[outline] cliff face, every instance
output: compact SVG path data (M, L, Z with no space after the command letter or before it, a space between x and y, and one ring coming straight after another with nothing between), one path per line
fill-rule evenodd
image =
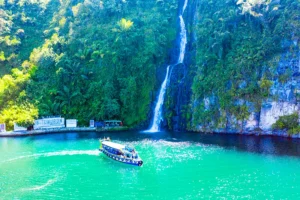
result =
M275 76L273 80L273 84L270 90L269 98L263 101L261 106L258 111L254 111L254 109L251 102L248 102L250 115L243 123L244 128L229 125L226 130L222 129L216 129L216 131L240 132L247 133L259 133L268 134L283 135L287 135L286 131L277 131L272 130L272 125L278 120L280 116L284 116L296 113L300 114L299 100L300 84L300 52L292 54L289 50L285 50L287 51L280 55L280 59L275 70ZM229 124L236 124L236 119L231 119ZM294 41L291 45L297 47L298 41ZM286 75L285 76L283 81L282 75ZM299 137L299 135L294 135L294 137Z
M165 117L167 120L166 126L170 129L176 131L182 131L187 129L189 125L191 119L190 104L192 93L191 89L194 75L193 74L192 69L195 64L193 60L196 56L196 49L194 45L196 41L195 23L196 21L198 4L199 0L189 0L188 4L184 17L186 25L187 37L186 51L184 56L185 58L183 63L175 64L172 68L170 79L170 84L167 91L167 96L165 104ZM177 41L175 49L179 50L179 41ZM182 3L180 0L178 4ZM177 28L180 29L180 27Z
M250 131L258 127L262 129L265 133L272 134L271 130L271 126L279 119L279 116L289 115L296 112L300 115L300 109L299 104L300 100L299 96L300 90L300 56L299 45L298 40L295 40L289 44L285 52L281 54L279 63L277 64L276 71L276 75L273 81L273 85L270 89L270 95L271 97L264 101L260 109L259 118L255 118L255 113L252 113L249 119L246 123L246 130ZM293 48L297 48L294 50L297 52L292 52L288 50ZM275 132L275 134L281 134L285 132Z
M175 66L172 73L166 106L166 116L170 128L174 130L190 130L215 132L269 134L287 135L287 130L272 130L272 126L280 117L296 113L300 114L299 102L300 82L300 63L299 38L300 34L299 13L300 3L287 0L283 1L265 1L254 3L246 0L242 1L203 1L190 1L188 7L190 12L184 17L189 23L188 27L189 37L187 57L184 64Z
M271 126L283 116L299 112L300 68L300 27L299 18L300 2L293 0L263 0L259 1L241 0L168 0L141 0L119 1L112 0L98 1L94 0L6 1L0 1L0 123L12 124L14 120L26 125L31 123L36 116L58 115L75 118L83 125L89 120L122 119L126 125L133 127L146 127L151 116L151 105L155 103L156 96L154 91L158 91L167 65L171 65L170 83L166 93L163 109L166 128L177 131L185 130L250 133L271 133ZM179 62L178 56L182 49L181 37L182 19L187 38L183 60ZM284 130L275 133L284 134ZM31 118L30 122L23 119Z

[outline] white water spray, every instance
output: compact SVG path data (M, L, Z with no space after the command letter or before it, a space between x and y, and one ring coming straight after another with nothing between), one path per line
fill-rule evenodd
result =
M187 6L188 0L185 0L183 7L183 9L181 15L179 16L180 24L180 52L178 60L178 63L176 64L183 63L184 59L186 46L187 42L187 33L184 20L183 21L183 16L182 16Z
M165 78L162 84L156 106L154 112L153 121L151 126L149 130L145 131L146 132L159 132L160 130L160 124L163 119L162 113L162 109L164 101L164 97L171 73L169 73L169 70L170 66L168 66ZM182 63L183 63L184 59L186 46L187 42L187 35L186 30L185 23L182 16L187 6L188 0L185 0L183 5L182 12L179 16L180 24L180 49L179 53L180 52L177 64Z
M183 14L187 6L188 0L185 0L183 7L182 13L181 16Z
M41 185L28 188L21 189L24 191L30 190L28 191L36 190L40 190L45 188L46 187L51 185L56 182L56 179L52 179L48 180L45 184Z
M2 163L9 162L21 159L35 157L45 157L60 156L64 156L81 155L91 155L95 156L99 155L99 150L64 150L62 151L50 152L40 153L29 155L22 156L10 159L2 162Z
M164 100L165 93L166 91L167 85L169 78L169 70L170 66L168 66L167 69L166 75L164 80L161 86L161 87L157 103L154 111L154 115L152 124L150 129L145 132L158 132L159 130L160 123L162 120L162 107Z
M186 46L187 42L187 36L186 32L185 25L182 15L179 16L180 21L180 25L181 29L180 34L180 52L178 60L178 63L183 63L184 59Z

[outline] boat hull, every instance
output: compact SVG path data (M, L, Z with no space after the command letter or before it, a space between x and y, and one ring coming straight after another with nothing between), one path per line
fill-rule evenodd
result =
M103 152L104 154L110 158L119 162L120 162L131 165L137 166L141 166L143 165L143 161L141 160L136 161L131 159L122 158L113 154L110 153L103 149L99 149L99 151Z

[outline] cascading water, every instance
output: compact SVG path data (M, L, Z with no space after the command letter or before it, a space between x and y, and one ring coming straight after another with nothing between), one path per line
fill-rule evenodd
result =
M178 60L178 63L183 63L185 54L185 50L187 42L187 36L186 32L185 25L182 15L179 16L180 22L181 31L180 34L180 52Z
M168 66L165 78L161 86L160 92L158 98L155 108L154 113L152 124L149 130L145 131L146 132L159 132L160 130L160 124L163 119L162 112L162 108L163 106L165 93L167 88L171 73L169 73L170 66ZM183 6L181 13L179 14L180 30L179 38L180 40L180 51L178 60L177 64L182 63L183 63L185 54L185 50L187 42L187 35L185 25L185 23L182 16L187 6L188 0L185 0Z
M162 120L162 108L164 100L165 93L167 86L167 84L169 80L169 70L170 66L168 66L167 69L166 75L164 80L161 86L161 87L157 103L154 111L154 115L152 124L151 128L146 132L158 132L159 130L160 123Z

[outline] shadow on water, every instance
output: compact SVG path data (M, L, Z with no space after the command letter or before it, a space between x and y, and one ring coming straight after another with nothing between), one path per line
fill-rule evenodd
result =
M207 145L212 145L219 146L226 149L233 149L237 151L244 151L262 154L271 154L280 155L295 156L300 157L300 140L287 138L264 136L247 136L243 135L221 134L205 134L185 132L168 132L148 133L132 131L128 131L124 132L82 132L78 133L74 132L70 133L62 133L25 137L27 138L4 138L10 140L25 140L29 141L48 140L53 140L56 142L62 142L75 140L98 139L106 137L109 137L114 140L125 141L123 142L141 141L146 139L154 141L163 140L174 142L184 142L199 143ZM0 139L0 144L3 139Z

